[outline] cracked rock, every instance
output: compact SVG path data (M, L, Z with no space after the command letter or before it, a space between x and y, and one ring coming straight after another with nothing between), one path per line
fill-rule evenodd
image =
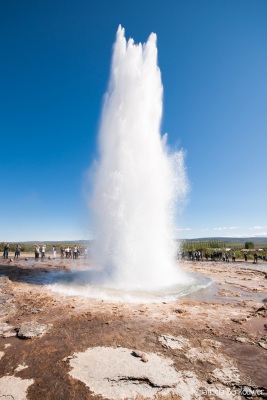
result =
M264 336L263 339L262 337L258 343L261 347L267 350L267 336Z
M9 323L2 322L4 323L0 323L0 336L7 337L12 336L16 336L16 333L14 331L14 327L8 324Z
M30 339L44 335L46 333L50 326L45 324L40 324L34 321L30 322L26 322L22 324L18 331L17 335L19 338L26 339Z
M166 348L179 349L183 349L184 347L188 347L189 343L189 340L181 336L175 337L171 335L163 335L158 338L158 339L161 344L162 342L162 346Z
M255 343L247 338L243 337L237 337L236 340L238 342L252 344L253 344Z
M217 368L213 370L210 376L212 381L218 381L226 385L234 383L235 384L240 382L240 377L238 368L232 367L224 368L220 368L222 369Z

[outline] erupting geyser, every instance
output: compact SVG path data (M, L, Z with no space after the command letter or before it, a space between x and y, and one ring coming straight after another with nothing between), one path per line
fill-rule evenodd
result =
M99 159L95 166L94 187L91 205L95 218L95 231L97 239L95 254L96 261L106 272L107 282L111 287L128 289L157 289L185 282L187 278L183 271L179 270L175 262L176 250L174 224L174 215L178 200L186 194L187 188L182 151L170 155L166 147L166 136L161 136L160 130L161 126L163 89L157 59L156 35L152 33L144 45L135 45L132 39L126 42L123 28L119 27L114 48L109 86L104 102L99 135Z

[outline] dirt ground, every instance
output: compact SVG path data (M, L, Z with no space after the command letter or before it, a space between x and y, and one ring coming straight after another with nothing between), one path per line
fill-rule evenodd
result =
M262 399L267 397L267 264L256 264L240 262L226 264L221 262L185 262L181 264L183 269L202 274L211 278L213 282L209 287L183 297L174 302L166 302L141 304L117 303L55 293L42 284L41 277L53 270L69 269L71 261L58 259L35 263L32 258L13 261L2 260L0 264L0 399L37 400L129 399L242 399L247 398ZM168 374L173 376L174 381L169 383ZM77 265L81 265L86 261L80 260ZM82 361L82 354L88 354Z

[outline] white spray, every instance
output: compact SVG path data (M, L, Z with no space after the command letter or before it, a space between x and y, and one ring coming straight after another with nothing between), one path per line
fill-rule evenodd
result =
M185 274L174 264L177 248L174 240L174 214L177 200L186 194L187 188L182 151L169 156L166 147L166 137L160 135L163 90L160 71L157 62L156 34L152 33L145 45L135 45L132 39L126 42L123 28L119 27L114 48L109 86L104 103L99 135L100 158L96 165L94 187L91 205L94 214L97 243L95 254L97 261L108 274L108 284L114 287L137 289L155 289L185 282Z

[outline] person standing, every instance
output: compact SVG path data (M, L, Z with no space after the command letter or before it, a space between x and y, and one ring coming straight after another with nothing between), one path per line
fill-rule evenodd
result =
M247 262L248 257L248 253L246 252L245 251L244 256L245 262Z
M8 259L9 250L10 246L9 243L7 243L4 248L4 254L3 255L4 259Z
M39 261L40 248L39 245L35 245L35 261Z
M77 245L75 245L73 251L73 259L77 259L78 254L78 250Z
M56 257L56 248L53 244L52 251L54 260Z
M235 252L232 252L232 262L235 262L236 258Z
M15 251L14 259L15 258L17 258L18 259L20 255L21 246L19 245L17 245Z
M46 245L42 245L41 250L41 258L42 262L45 257L45 255Z
M65 257L68 258L69 258L69 255L70 249L68 246L65 250Z

